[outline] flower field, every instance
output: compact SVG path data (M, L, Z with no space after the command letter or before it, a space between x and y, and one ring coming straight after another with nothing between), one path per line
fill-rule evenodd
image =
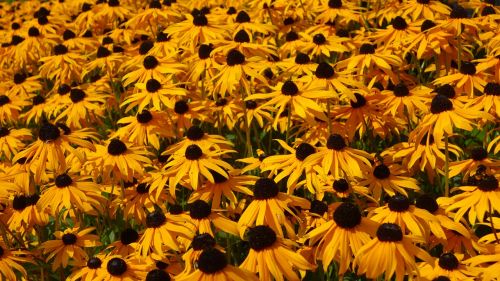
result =
M0 280L164 281L401 280L500 280L500 2L492 0L203 0L28 0L0 2Z

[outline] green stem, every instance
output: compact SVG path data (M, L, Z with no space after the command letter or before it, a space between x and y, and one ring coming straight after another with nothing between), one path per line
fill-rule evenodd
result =
M330 119L331 117L331 110L330 99L327 99L327 111L328 117L327 115L328 129L328 135L331 135L332 133L332 123Z
M287 124L286 137L286 141L287 145L289 143L289 139L291 124L291 106L289 103L288 107L287 118Z
M491 203L488 199L489 214L490 220L490 225L492 229L492 231L496 240L497 244L499 244L500 242L499 237L498 239L496 228L495 229L493 221L492 208Z

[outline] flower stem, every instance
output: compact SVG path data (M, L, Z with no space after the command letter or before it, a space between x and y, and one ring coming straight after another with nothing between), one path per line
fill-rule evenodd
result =
M448 135L445 131L444 137L445 137L445 178L445 197L448 197L449 195L449 156L448 139Z
M286 140L285 140L287 144L289 143L289 139L291 124L291 106L289 103L288 107L287 118L287 125L286 136Z
M330 99L327 99L327 111L328 117L327 115L328 129L328 135L331 135L332 133L332 123L330 119L331 117L331 110Z

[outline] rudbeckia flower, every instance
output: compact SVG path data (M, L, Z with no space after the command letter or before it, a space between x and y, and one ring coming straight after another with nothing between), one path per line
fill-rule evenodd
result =
M449 18L442 21L438 26L444 29L451 31L456 36L462 36L462 32L475 32L478 28L477 24L474 19L470 19L467 10L461 5L458 4L454 6L449 15Z
M89 234L96 228L92 227L81 230L78 226L73 228L69 228L63 231L57 231L54 233L56 240L50 240L43 243L40 246L44 254L48 254L47 261L54 258L51 269L55 270L62 266L63 268L67 267L69 260L72 259L79 263L81 263L88 258L88 255L83 248L95 247L101 245L101 244L97 235Z
M225 232L233 235L238 236L238 228L236 223L232 221L218 213L211 210L211 205L205 201L201 200L197 200L189 204L189 213L191 221L194 225L196 233L207 233L214 236L212 224L216 230L221 230Z
M488 82L484 87L482 95L473 98L468 101L465 107L472 107L475 109L489 113L494 116L498 119L500 116L500 84L497 82Z
M346 176L350 178L355 177L361 178L363 175L371 166L370 162L371 156L364 151L355 149L348 147L343 137L338 134L331 134L328 139L325 147L319 147L317 151L306 159L304 165L308 165L317 166L327 176L329 172L336 178L340 178Z
M302 35L305 42L301 47L300 51L309 54L314 57L321 57L330 58L332 55L332 53L343 53L349 50L342 44L345 39L340 37L334 36L326 36L322 33L318 33L311 35L304 33Z
M433 0L411 0L407 2L401 8L403 12L402 16L410 16L413 21L420 19L426 19L433 20L446 18L450 13L451 9L446 5L439 1Z
M167 129L169 122L165 112L157 111L150 111L144 109L135 116L128 116L121 119L116 123L124 125L118 129L115 134L111 135L112 139L116 137L141 146L150 145L159 151L160 146L160 137L172 137L173 135L171 131Z
M292 223L285 214L286 213L294 215L293 208L296 207L300 207L307 210L310 206L310 202L306 199L279 192L279 188L274 180L267 178L259 178L255 183L253 192L254 194L253 199L238 220L238 228L240 236L242 237L248 228L257 225L267 225L273 229L281 237L283 237L283 231L282 227L286 228L286 233L288 237L295 237L295 231Z
M38 75L28 75L23 72L18 72L13 75L13 82L15 83L9 85L6 95L11 96L28 97L32 95L38 91L41 91L43 87Z
M352 3L348 1L336 0L331 0L327 1L321 1L321 5L317 6L313 6L314 12L318 13L315 20L321 23L332 22L338 22L343 24L347 24L353 21L357 22L360 21L359 10L358 12L359 7Z
M484 74L477 72L476 67L472 62L462 61L460 67L459 72L437 78L433 83L438 85L442 85L454 83L456 88L466 93L472 98L475 89L483 93L484 87L487 83L484 79Z
M278 116L287 109L297 114L299 117L304 118L308 115L315 115L323 113L323 108L315 101L318 99L324 99L331 98L332 96L331 92L327 91L323 88L317 85L312 86L310 87L303 83L288 80L283 83L281 82L276 85L271 93L253 94L249 96L246 100L270 99L264 103L263 106L274 106L277 110L276 116Z
M429 222L437 222L437 219L425 209L416 208L412 203L408 197L400 194L397 194L388 198L386 206L379 207L371 211L369 216L371 220L380 223L393 223L399 225L403 234L409 232L411 235L420 237L424 239L424 241L428 241L430 231Z
M29 105L29 103L24 99L18 96L14 95L6 95L2 94L0 97L0 124L5 124L13 121L18 119L20 113L23 106Z
M287 280L296 281L300 280L293 269L304 270L311 270L316 267L309 263L304 257L297 253L291 248L293 244L281 237L277 235L273 229L264 225L260 225L248 229L246 236L250 245L250 252L246 258L240 266L240 268L259 274L259 280L267 281L276 280L284 280L284 276Z
M96 145L96 152L92 153L88 156L88 160L86 164L94 168L94 177L101 176L107 181L112 180L115 184L121 180L128 181L132 181L134 177L141 176L145 173L143 166L151 163L151 160L147 157L150 153L142 148L144 147L134 145L130 143L126 143L118 139L113 138L104 145Z
M405 55L411 50L416 52L417 59L422 59L431 57L432 55L436 55L440 56L443 48L446 53L451 53L455 52L445 45L444 44L453 40L452 35L446 31L436 27L436 23L428 19L418 23L420 26L420 33L414 34L410 37L407 38L406 48L403 54ZM438 62L442 63L439 59L441 58L438 56Z
M346 203L336 204L333 214L333 219L328 221L305 234L301 239L308 240L308 245L318 245L313 254L322 261L323 269L326 270L334 260L340 263L339 274L344 274L348 269L352 261L359 251L362 245L366 244L371 240L370 235L376 233L377 224L369 219L362 217L361 213L357 206L351 203L345 202Z
M113 210L112 210L115 215L121 211L123 212L124 217L135 220L140 223L144 223L147 216L147 212L153 212L156 204L160 204L166 201L166 195L162 194L156 199L149 191L150 185L146 183L142 182L136 186L131 188L125 188L124 193L124 198L117 197L113 202Z
M32 230L36 226L45 226L49 221L49 217L48 213L44 210L39 210L36 205L40 197L36 192L32 194L19 194L15 195L12 201L12 209L7 209L4 211L8 216L7 224L9 228L22 233L27 233Z
M390 165L386 165L382 163L379 163L374 166L371 173L365 173L364 179L359 181L359 184L368 187L375 198L379 200L384 192L392 196L399 193L407 196L407 192L405 189L416 191L419 191L418 181L414 179L406 176L406 172L395 164Z
M453 200L449 207L447 207L446 211L457 211L454 216L455 221L459 221L469 211L467 216L469 223L473 224L477 221L483 222L487 212L491 214L492 210L500 212L500 191L498 179L492 175L484 175L474 187L474 185L457 187L452 189L451 191L462 191L462 193L455 195L451 198Z
M99 271L97 275L93 280L98 281L112 281L141 280L145 280L146 275L149 268L153 266L147 259L134 255L128 256L126 257L118 255L110 255L105 258L101 266L104 270Z
M66 83L70 83L73 81L79 81L81 80L80 76L83 70L83 66L85 65L86 61L85 57L77 53L70 52L66 46L62 44L58 44L53 49L53 55L44 57L39 60L42 64L39 68L39 74L41 77L53 80L57 86Z
M317 196L323 191L317 189L317 185L313 184L317 182L314 178L316 174L311 166L306 166L304 160L310 155L314 154L316 150L313 146L307 143L300 143L295 149L289 146L283 140L277 140L284 149L291 154L285 155L276 155L270 156L263 160L265 168L261 172L269 171L273 171L274 180L279 183L283 179L287 178L286 184L289 194L293 194L299 180L304 173L305 176L307 189L313 194L319 193Z
M417 117L422 113L427 113L428 109L428 105L431 101L431 89L424 86L408 87L405 83L401 82L396 84L392 90L388 90L382 91L382 96L380 100L381 107L386 108L385 114L401 118L405 118L405 112L408 113L409 120L414 123L418 122Z
M180 16L175 10L168 9L164 9L160 1L156 0L155 1L151 1L148 7L135 15L126 22L126 26L132 29L138 29L136 30L145 29L151 29L150 32L155 35L158 31L158 26L167 26L171 22L175 20ZM153 26L157 27L153 30Z
M190 274L196 270L196 263L199 258L201 253L205 250L209 249L216 248L220 249L220 246L216 245L216 241L213 236L207 233L203 233L195 236L192 240L188 250L182 255L182 259L185 264L184 270L178 276L186 275Z
M423 262L419 264L419 272L421 272L421 276L427 280L432 280L441 276L444 276L453 281L464 280L475 280L475 278L478 278L482 269L469 266L465 265L463 260L464 254L444 253L438 258L434 259L434 262Z
M142 83L137 85L139 89L146 89L147 84L143 84L152 79L163 83L169 80L169 75L181 73L185 71L185 65L176 61L176 54L172 54L171 56L158 58L154 56L150 55L144 57L142 64L140 66L134 65L128 73L124 75L122 79L124 87L136 83ZM154 92L160 88L162 84L159 84L155 91L149 91Z
M432 263L431 256L424 250L414 245L412 239L404 234L400 227L396 224L390 223L384 223L379 226L376 232L376 237L361 247L358 252L353 262L358 274L365 274L367 278L376 278L385 273L385 280L388 280L395 275L397 281L403 281L405 274L411 274L418 273L418 268L415 260L417 256L421 260Z
M67 172L54 176L54 182L49 184L43 188L43 190L37 203L37 207L42 211L46 210L55 216L65 209L64 217L69 213L73 219L76 215L73 209L76 208L81 212L85 213L94 208L98 210L102 210L100 204L103 198L100 193L100 189L98 184L88 181L91 177L87 176L68 175Z
M198 268L193 272L189 274L177 276L174 280L179 281L203 281L216 280L227 281L231 280L238 281L255 281L259 280L256 275L246 270L241 269L228 264L225 254L214 248L210 248L203 251L200 255L196 263Z
M0 156L4 156L8 159L11 159L13 155L17 154L20 151L25 147L24 141L31 139L32 137L31 133L29 129L23 128L18 129L0 126Z
M472 266L485 265L477 269L482 271L481 275L482 280L488 281L493 280L498 280L498 270L500 266L500 247L496 246L491 253L487 253L470 258L462 262Z
M128 256L134 254L140 237L138 232L132 228L125 228L120 233L119 239L110 244L107 249L111 249L110 254L115 255Z
M489 120L493 117L486 113L475 110L472 108L462 109L464 108L455 107L448 97L437 94L432 100L430 108L430 113L426 115L421 119L420 123L409 135L410 140L414 140L416 142L420 142L424 136L431 133L437 145L441 145L441 143L445 134L449 136L453 134L453 126L470 132L473 128L474 120L480 118Z
M62 172L66 167L65 155L69 154L74 154L78 157L80 161L84 161L83 156L71 145L76 145L91 150L95 150L94 145L86 139L95 140L95 134L88 129L75 130L71 130L62 124L55 125L47 122L43 122L39 129L38 136L38 140L32 143L14 156L13 161L15 162L23 158L30 160L28 165L35 167L34 171L35 182L39 183L41 178L45 174L45 170L48 169L54 172Z
M95 256L91 257L85 262L80 265L79 268L75 269L69 277L68 276L69 281L78 281L76 280L89 281L94 280L101 272L106 270L102 266L104 256L100 255Z
M166 216L160 208L156 208L153 212L147 214L146 219L146 225L147 227L141 235L136 247L136 252L140 255L145 257L153 253L163 257L165 255L164 250L170 250L179 251L179 243L177 240L178 236L190 239L194 236L194 231L189 223L188 224L182 216L167 214Z
M464 174L463 180L466 181L471 173L475 173L481 165L487 168L492 170L492 172L498 171L500 167L500 161L497 160L489 156L487 151L482 147L473 147L470 151L470 155L469 159L460 161L454 161L450 163L449 170L449 178L456 176L460 174Z
M0 274L0 278L7 278L4 280L17 280L17 272L21 273L21 274L25 279L27 276L27 272L21 263L32 262L29 256L29 252L22 250L12 250L8 247L6 245L4 241L0 239L0 267L1 271Z
M207 202L212 202L212 208L214 209L221 208L224 202L223 197L231 202L236 204L238 201L234 191L248 195L253 195L253 193L247 186L253 185L257 177L249 175L241 175L239 170L229 170L227 178L214 171L211 171L214 178L214 183L206 182L203 186L192 193L189 198L188 203L192 203L197 200L201 199Z
M210 170L214 171L227 178L227 173L224 169L229 170L233 169L228 163L220 159L221 156L233 151L230 150L210 150L210 147L205 145L200 146L196 144L192 144L179 151L171 155L171 156L163 168L166 173L174 177L173 182L174 186L176 186L182 178L189 179L189 186L195 190L201 187L200 175L204 176L209 181L213 183L215 182L213 175L210 172Z
M98 4L97 7L96 12L94 17L97 22L106 23L113 23L119 20L123 20L131 15L131 10L128 4L121 4L119 0L110 0L110 1Z
M88 127L93 120L97 119L97 116L103 115L102 105L106 103L106 96L98 93L92 93L87 90L75 87L70 90L69 97L72 102L61 108L62 112L61 111L55 120L57 122L65 120L64 123L69 127L79 129L84 127Z
M175 98L187 95L187 90L178 87L178 84L167 82L162 82L156 79L152 78L143 83L136 83L135 86L138 90L125 98L125 100L121 105L121 107L127 106L125 110L126 112L130 111L137 106L139 112L145 109L154 109L158 111L162 111L166 108L174 108Z

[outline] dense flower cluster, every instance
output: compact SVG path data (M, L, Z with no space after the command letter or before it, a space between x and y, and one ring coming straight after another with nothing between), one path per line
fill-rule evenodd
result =
M0 280L186 280L344 280L389 279L400 280L500 280L500 159L500 9L497 1L377 0L203 0L26 0L0 4Z

